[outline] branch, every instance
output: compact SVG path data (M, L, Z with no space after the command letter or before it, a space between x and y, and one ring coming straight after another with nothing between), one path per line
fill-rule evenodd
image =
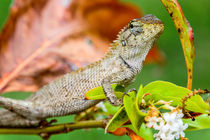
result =
M48 138L53 134L66 133L77 129L88 128L104 128L106 124L106 121L104 120L92 120L90 121L82 121L74 123L69 123L53 125L47 127L39 128L0 128L0 134L23 134L32 135L37 134L41 136L43 138Z
M192 28L187 20L184 15L182 11L181 7L177 1L178 0L161 0L161 1L167 10L171 17L178 32L181 42L183 50L185 57L187 68L188 75L188 79L187 88L191 90L192 88L192 80L193 68L193 64L195 56L194 41L193 29Z

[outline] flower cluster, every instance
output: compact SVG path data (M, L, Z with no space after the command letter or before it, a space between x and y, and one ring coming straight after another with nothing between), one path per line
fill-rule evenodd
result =
M183 131L189 126L187 124L183 124L182 117L184 116L181 110L176 110L171 112L165 113L162 114L162 117L153 116L151 117L148 116L146 119L147 123L146 122L146 126L150 128L155 128L153 129L158 130L158 133L154 134L154 136L156 139L157 140L174 140L174 138L178 139L180 136L184 137L185 135Z

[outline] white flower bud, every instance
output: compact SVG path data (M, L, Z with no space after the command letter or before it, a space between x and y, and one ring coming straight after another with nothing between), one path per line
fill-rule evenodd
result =
M183 124L182 117L185 115L183 115L181 110L177 110L177 111L167 113L163 113L163 119L162 117L158 117L154 116L155 117L150 117L147 121L146 126L150 128L155 128L153 129L158 130L160 131L156 134L154 134L154 136L156 139L157 140L170 140L179 139L180 136L184 137L185 135L183 131L189 126L187 124Z

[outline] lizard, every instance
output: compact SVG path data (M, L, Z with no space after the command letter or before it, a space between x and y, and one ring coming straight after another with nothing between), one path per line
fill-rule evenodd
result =
M123 103L122 99L117 99L111 84L119 84L127 87L132 82L133 82L136 76L141 70L143 62L150 49L160 36L164 29L164 23L153 15L147 15L143 17L131 20L119 33L116 40L112 44L108 51L103 58L95 62L73 72L65 74L60 78L44 86L24 100L17 100L0 96L0 106L4 108L0 110L0 126L5 127L27 127L38 126L42 120L51 117L69 115L80 112L93 106L100 102L102 100L89 100L85 99L85 93L90 90L96 87L102 86L107 99L111 104L115 106L124 104Z

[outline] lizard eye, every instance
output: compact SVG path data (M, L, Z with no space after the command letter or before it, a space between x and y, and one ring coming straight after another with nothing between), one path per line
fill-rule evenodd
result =
M140 26L135 25L137 26L133 25L135 24L130 23L129 27L132 34L136 35L134 36L141 34L143 31L142 27Z
M132 23L131 22L129 27L132 29L134 27Z

